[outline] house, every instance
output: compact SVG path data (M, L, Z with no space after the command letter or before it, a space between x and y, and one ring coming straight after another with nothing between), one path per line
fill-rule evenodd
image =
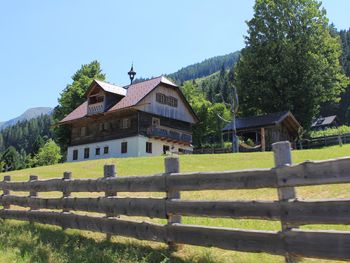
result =
M295 141L297 139L299 130L301 126L293 115L290 111L284 111L282 112L272 113L259 116L255 116L247 117L236 118L236 127L237 135L244 138L244 140L250 139L257 145L261 145L261 150L263 151L271 149L271 144L275 142L287 140L291 142ZM232 139L233 127L233 121L224 127L222 131L223 131L224 136Z
M333 116L321 117L320 117L314 120L311 126L311 129L314 130L323 130L329 128L338 127L339 125L339 121L336 115L331 115Z
M93 81L86 93L86 101L79 106L58 123L61 125L69 125L71 132L67 156L67 161L76 161L96 159L100 158L119 157L146 156L159 155L169 152L191 153L193 149L192 144L192 126L199 121L194 112L182 93L178 86L163 76L133 84L131 78L131 85L123 87L97 80Z

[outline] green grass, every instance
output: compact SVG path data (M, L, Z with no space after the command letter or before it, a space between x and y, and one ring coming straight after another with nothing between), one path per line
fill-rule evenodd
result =
M284 262L282 257L265 254L243 253L212 248L185 246L177 252L171 254L164 244L142 241L114 236L111 243L106 241L103 234L69 230L63 231L56 227L7 220L0 224L0 262ZM164 172L164 157L146 157L137 158L111 159L61 164L5 173L11 176L14 181L28 180L30 174L36 174L41 179L62 177L63 171L71 171L74 178L96 178L102 176L103 164L116 164L118 176L147 175ZM273 167L273 156L271 152L253 153L210 155L196 155L180 156L180 168L182 172L199 171L215 171ZM182 199L233 200L277 200L277 191L273 189L253 190L202 191L190 192L182 192ZM279 230L281 224L277 221L220 219L188 217L183 217L183 223L191 224L262 230ZM340 198L350 198L350 185L336 185L305 187L297 188L297 196L301 199ZM336 146L315 150L293 151L293 162L297 163L307 160L322 160L346 156L350 155L350 145ZM311 229L323 229L350 230L347 226L312 225L303 227ZM119 196L162 196L162 193L120 193ZM96 196L101 193L81 193L74 196ZM164 223L163 220L139 218L132 218ZM40 194L40 196L59 196L59 192L58 193ZM305 259L304 262L323 262L319 260Z

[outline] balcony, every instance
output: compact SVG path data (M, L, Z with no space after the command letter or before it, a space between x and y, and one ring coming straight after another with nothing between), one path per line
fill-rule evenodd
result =
M163 140L184 143L188 143L188 144L192 143L192 135L187 134L172 130L164 128L158 127L149 127L147 131L147 135L151 137L159 138Z
M104 112L104 102L100 102L98 103L90 104L88 105L88 109L87 111L88 115L91 115Z

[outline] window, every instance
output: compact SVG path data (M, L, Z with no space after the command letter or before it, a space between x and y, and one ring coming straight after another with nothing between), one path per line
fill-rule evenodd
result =
M121 120L120 124L120 128L122 129L126 129L130 127L130 120L129 118L125 118Z
M156 101L162 104L164 104L168 105L172 107L177 107L178 105L178 99L174 97L170 96L167 96L161 93L157 93L156 96Z
M174 97L170 96L168 97L167 98L167 103L168 105L173 107L177 107L178 103L178 100Z
M109 130L110 124L107 122L102 122L104 123L100 123L99 126L99 130L100 132L104 132Z
M127 142L122 142L121 145L121 153L127 153Z
M104 100L104 96L91 96L89 99L89 104L102 103Z
M89 158L90 151L89 148L85 148L84 151L84 158L87 159Z
M73 160L78 160L78 150L73 150Z
M85 127L81 127L80 134L82 136L86 136L87 134L87 128Z
M165 104L166 102L166 97L165 95L161 93L157 93L156 96L156 101L162 104Z
M104 148L104 154L108 154L109 152L109 148L110 147L106 146Z
M156 127L159 127L160 125L160 120L161 119L152 117L152 125Z
M152 143L150 142L146 142L146 153L152 153Z
M166 145L163 145L163 154L168 154L166 153L170 151L170 147Z
M100 148L96 148L95 151L95 155L100 155Z

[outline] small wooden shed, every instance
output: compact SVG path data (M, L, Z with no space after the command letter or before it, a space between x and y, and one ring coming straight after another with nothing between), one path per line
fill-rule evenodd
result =
M272 113L258 116L254 116L246 117L236 118L236 127L237 135L244 138L244 140L250 139L257 145L261 145L261 151L271 150L271 144L275 142L289 140L287 141L293 142L297 139L299 130L301 126L294 116L290 111L284 111L282 112ZM224 127L223 132L224 137L228 140L232 140L233 128L233 123L231 122Z
M314 120L311 126L311 129L314 130L325 130L323 129L338 127L339 125L339 120L337 116L335 115L331 115L333 116L322 117L322 116Z

